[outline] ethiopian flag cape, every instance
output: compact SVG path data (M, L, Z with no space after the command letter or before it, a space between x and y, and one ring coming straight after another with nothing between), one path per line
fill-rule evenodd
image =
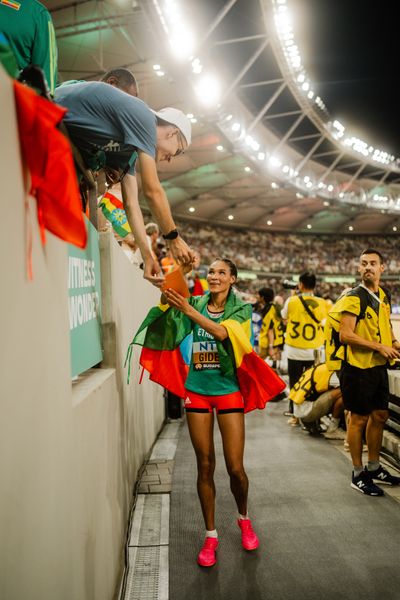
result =
M133 344L142 345L140 360L141 366L150 373L150 379L180 397L185 397L185 383L189 368L191 354L190 341L194 324L186 315L166 304L152 308L143 322L129 347L126 362L130 363ZM266 403L285 389L285 383L253 350L250 340L251 334L251 305L240 300L236 293L230 292L225 307L224 320L219 323L227 329L228 337L223 342L216 341L222 373L228 375L236 374L244 402L245 412L264 408ZM194 308L201 312L209 301L209 295L192 297L188 300Z

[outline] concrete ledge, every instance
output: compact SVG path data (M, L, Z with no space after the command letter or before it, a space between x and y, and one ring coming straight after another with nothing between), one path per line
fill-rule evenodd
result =
M85 372L72 382L72 406L77 406L86 399L94 392L103 386L105 382L116 375L115 369L111 368L104 369L98 368L100 369L91 369Z

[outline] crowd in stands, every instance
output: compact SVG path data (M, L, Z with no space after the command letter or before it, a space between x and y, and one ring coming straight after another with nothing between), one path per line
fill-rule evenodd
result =
M365 247L378 247L386 259L386 275L393 278L400 272L400 258L396 248L398 241L396 236L348 236L283 234L218 227L180 220L178 225L190 245L194 247L201 255L201 263L207 265L216 256L224 256L227 252L227 239L229 239L229 256L233 257L239 268L248 271L254 271L258 276L253 279L241 279L236 286L241 291L254 296L260 287L272 287L277 295L286 298L290 292L284 285L285 280L294 278L306 270L314 272L318 275L316 293L325 298L330 298L333 302L345 288L354 286L358 280L357 272L358 260L357 256ZM400 305L400 287L397 281L393 281L384 277L383 284L391 292L393 305ZM354 277L352 281L326 281L322 280L324 275Z
M339 274L346 275L356 273L358 261L357 252L369 246L377 246L385 257L387 270L391 275L400 271L400 258L396 248L398 243L397 236L360 236L306 235L284 234L219 227L190 222L179 222L180 228L184 233L185 239L199 251L205 264L213 257L226 253L226 240L229 239L229 254L235 257L236 264L242 269L258 270L270 273L300 273L306 269L322 274Z

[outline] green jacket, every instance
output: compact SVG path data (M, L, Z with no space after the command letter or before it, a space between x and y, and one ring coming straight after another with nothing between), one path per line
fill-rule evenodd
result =
M51 17L47 9L38 0L4 0L0 5L0 30L8 40L16 59L18 66L21 70L31 64L39 66L44 72L50 91L53 95L57 80L57 51L54 28Z

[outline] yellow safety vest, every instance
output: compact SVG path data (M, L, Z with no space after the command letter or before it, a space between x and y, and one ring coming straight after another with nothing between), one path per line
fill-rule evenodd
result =
M302 297L316 320L309 315L302 303L299 296L294 296L289 300L287 315L287 325L285 337L285 341L288 345L299 348L310 349L316 349L323 345L324 341L324 335L321 323L326 317L326 307L325 302L322 298L303 294Z
M268 336L268 332L272 327L274 335L273 347L282 346L284 339L284 330L283 321L279 314L277 309L275 305L271 304L270 308L263 318L262 323L259 339L259 346L263 348L268 347L269 343Z
M289 399L295 403L300 404L307 400L314 400L321 394L325 392L329 389L329 381L332 374L325 362L321 364L307 369L291 389L289 395Z
M390 318L390 301L382 288L378 288L379 303L363 286L358 286L337 300L328 316L325 333L326 337L326 354L328 367L336 370L340 367L342 359L353 366L363 369L386 364L387 360L379 352L355 346L340 344L339 335L341 317L344 312L351 313L358 318L355 329L355 333L366 340L378 342L388 346L392 346L392 336Z

